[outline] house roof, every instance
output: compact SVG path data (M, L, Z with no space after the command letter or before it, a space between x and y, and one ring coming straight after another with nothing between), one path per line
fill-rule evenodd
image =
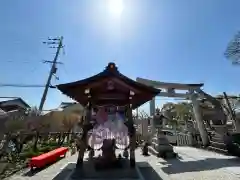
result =
M5 111L0 108L0 116L5 115L7 113Z
M76 102L61 102L60 106L58 107L61 108L65 108L72 105L77 104L79 103Z
M132 107L134 109L145 103L150 100L158 94L160 93L160 90L137 82L120 73L114 63L109 63L107 67L101 72L95 75L85 79L69 83L57 85L57 88L64 94L68 96L77 101L84 106L88 103L88 96L85 92L86 88L91 90L91 94L95 99L96 104L106 104L110 103L118 105L121 104L129 104L129 95L129 91L133 91L135 94L131 100ZM107 90L106 86L109 82L113 82L117 88L112 91ZM128 96L123 98L117 98L118 94L126 95L128 91ZM100 101L100 95L104 94L109 97L102 98Z
M6 100L0 101L0 106L4 106L4 103L9 102L19 101L23 104L28 108L30 108L30 106L21 98L11 98L13 99L8 98L8 100L4 99Z

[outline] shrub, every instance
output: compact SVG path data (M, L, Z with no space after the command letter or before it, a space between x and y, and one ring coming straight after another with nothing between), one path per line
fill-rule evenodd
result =
M19 154L20 159L24 160L30 158L35 157L33 156L38 156L39 154L39 152L35 152L32 150L28 150L30 151L23 152Z
M46 144L49 146L54 146L54 147L58 146L58 143L53 141Z
M49 146L47 146L39 148L39 151L45 153L51 151L53 149Z

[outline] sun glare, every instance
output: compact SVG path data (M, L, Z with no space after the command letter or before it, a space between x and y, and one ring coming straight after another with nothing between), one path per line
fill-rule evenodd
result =
M121 16L123 9L123 0L109 0L109 9L111 14L115 16Z

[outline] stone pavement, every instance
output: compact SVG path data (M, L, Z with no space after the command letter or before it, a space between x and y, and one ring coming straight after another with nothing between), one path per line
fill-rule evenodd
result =
M140 175L140 179L157 180L208 180L212 179L223 180L236 180L240 179L240 159L229 156L222 155L215 153L203 150L189 147L175 147L175 152L177 152L180 158L166 161L162 159L151 155L147 157L141 156L140 149L136 150L136 159L138 168L137 168ZM68 180L71 173L75 166L75 163L77 158L77 154L73 156L69 155L65 158L35 174L32 176L26 170L15 175L7 179L12 180Z
M16 174L9 178L6 179L9 180L54 180L64 180L64 178L55 177L63 170L64 170L65 166L67 166L69 162L76 162L77 156L77 154L76 154L72 156L71 157L68 153L65 158L62 159L48 167L32 175L29 170L30 169L23 170L23 171Z
M168 173L171 179L186 180L206 180L210 179L225 180L235 180L240 179L240 159L235 157L222 155L217 153L211 152L205 150L188 147L175 147L175 152L179 153L180 160L171 160L167 162L167 167L162 167L162 170L166 173Z

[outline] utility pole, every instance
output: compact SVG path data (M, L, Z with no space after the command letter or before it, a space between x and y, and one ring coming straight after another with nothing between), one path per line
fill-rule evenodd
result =
M52 65L47 81L43 94L41 100L39 107L39 111L41 112L47 96L48 91L51 81L53 75L56 74L57 68L56 69L56 64L58 64L57 60L60 52L60 49L63 48L63 37L59 37L61 38L56 38L52 39L48 38L48 42L43 42L44 44L51 45L59 45L56 47L53 46L49 48L57 48L57 50L53 61L44 61L47 63L52 63Z

